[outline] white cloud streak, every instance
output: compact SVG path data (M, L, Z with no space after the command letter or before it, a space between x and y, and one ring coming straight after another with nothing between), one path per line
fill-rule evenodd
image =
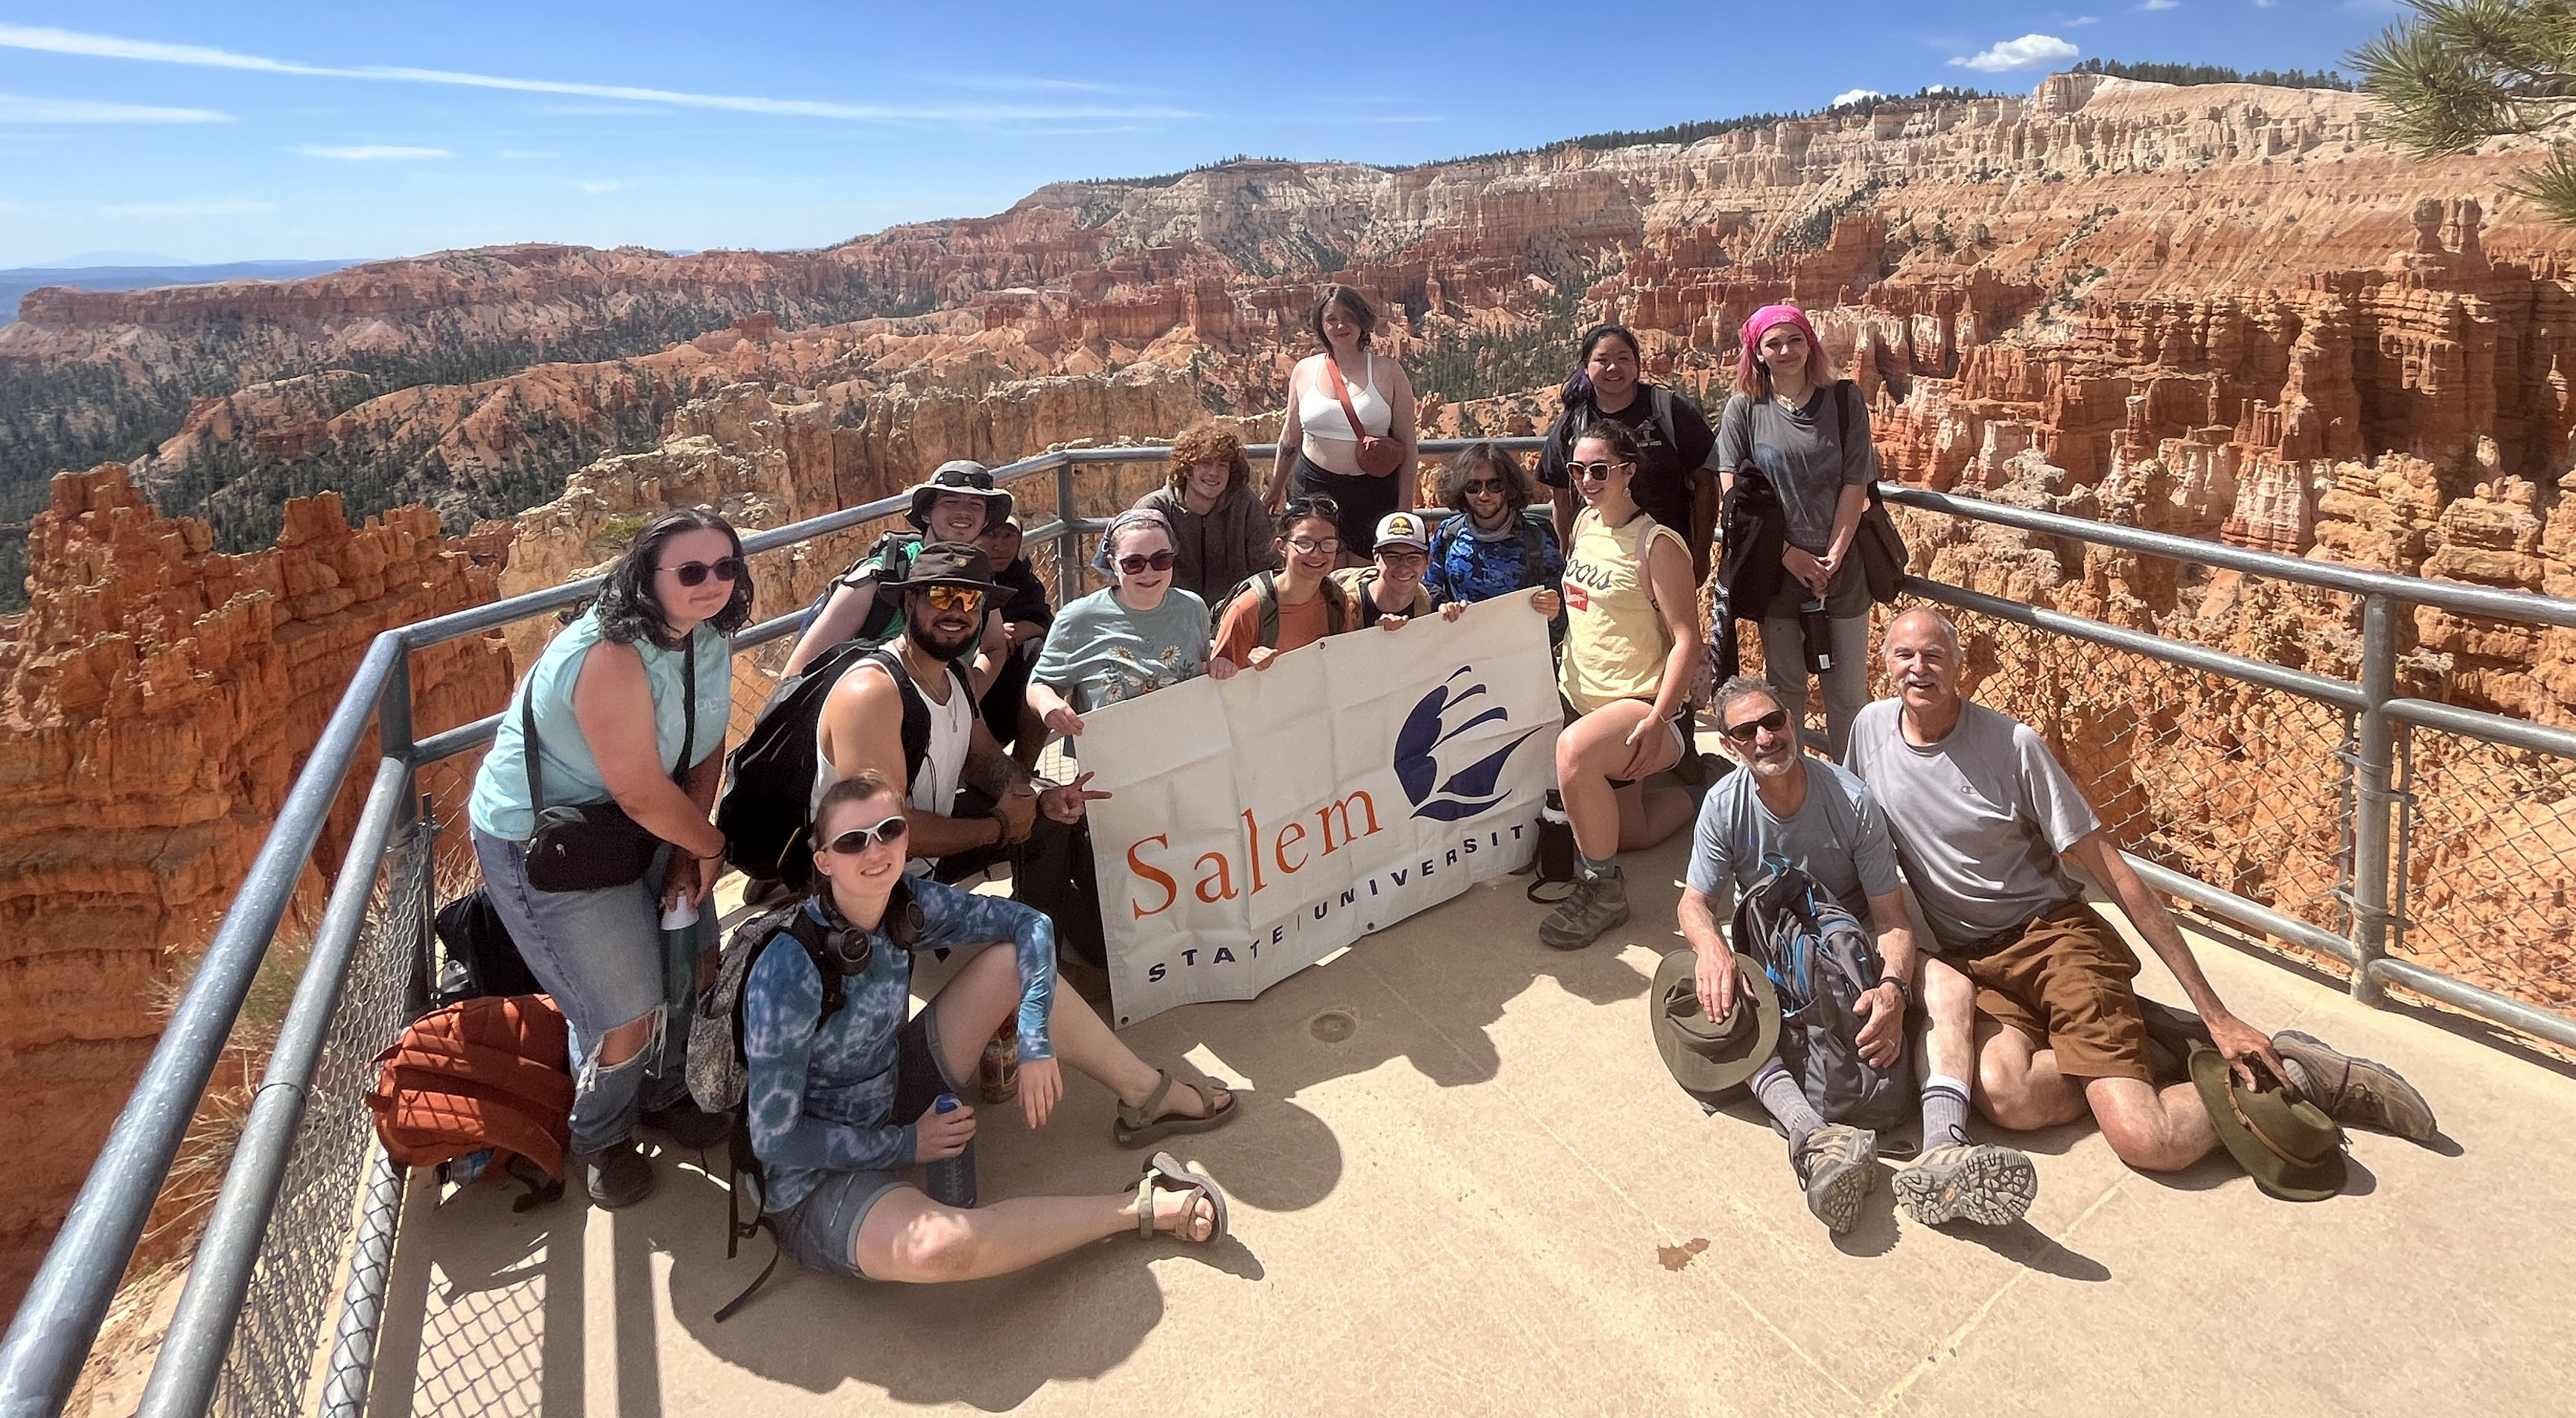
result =
M0 94L0 125L17 124L185 124L230 122L230 114L205 109L151 106L88 100L50 98Z
M869 122L949 122L980 123L1082 119L1199 118L1193 111L1164 107L1130 107L1078 104L942 104L866 105L760 96L704 94L644 87L509 77L398 66L335 67L305 64L201 46L132 39L52 28L0 24L0 47L82 56L309 77L436 85L571 96L769 115Z
M293 151L305 156L342 161L400 161L446 159L454 155L448 150L430 147L379 145L338 145L298 144Z
M238 197L121 204L99 207L98 212L103 216L151 219L187 218L261 214L276 210L278 203Z
M1831 99L1827 106L1831 108L1836 108L1870 99L1885 96L1879 91L1862 88L1856 88L1840 94Z
M2057 37L2038 34L2028 34L2017 39L2002 41L1975 55L1952 57L1948 63L1987 73L2003 72L2072 60L2081 53L2077 46Z
M2151 12L2170 10L2180 7L2180 0L2146 0L2135 8L2142 11Z

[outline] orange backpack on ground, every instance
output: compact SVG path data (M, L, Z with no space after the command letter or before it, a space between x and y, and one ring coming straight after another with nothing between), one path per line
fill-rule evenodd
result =
M471 998L433 1011L413 1023L395 1044L377 1056L378 1077L366 1098L388 1156L407 1166L441 1165L489 1149L490 1163L473 1169L478 1175L507 1170L530 1189L514 1206L520 1211L561 1194L574 1085L569 1073L568 1031L563 1015L545 995Z

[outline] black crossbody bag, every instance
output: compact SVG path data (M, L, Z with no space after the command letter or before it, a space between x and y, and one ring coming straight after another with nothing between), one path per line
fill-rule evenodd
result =
M530 802L535 813L536 831L526 846L525 867L530 887L549 893L603 890L635 883L645 875L664 840L635 821L615 802L545 806L541 782L541 750L527 691L521 691L519 708ZM671 777L680 781L691 763L696 702L694 630L688 640L684 670L684 745Z

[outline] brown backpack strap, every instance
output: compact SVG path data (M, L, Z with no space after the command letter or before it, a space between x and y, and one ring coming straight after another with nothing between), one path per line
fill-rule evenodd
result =
M1333 391L1341 406L1352 429L1354 441L1370 437L1356 414L1353 403L1348 394L1345 380L1333 356L1328 353L1325 357Z

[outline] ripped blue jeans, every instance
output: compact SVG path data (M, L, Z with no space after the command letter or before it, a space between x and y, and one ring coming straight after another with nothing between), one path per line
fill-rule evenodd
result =
M665 933L659 927L659 889L670 850L635 884L596 891L552 893L532 889L525 876L523 845L477 831L471 833L486 890L535 978L562 1011L569 1025L575 1092L570 1118L571 1147L579 1153L603 1150L629 1141L640 1112L670 1106L685 1096L686 1049L697 954L716 926L710 911L690 930ZM652 1036L637 1054L611 1067L598 1064L598 1043L610 1030L648 1016L653 1019Z

